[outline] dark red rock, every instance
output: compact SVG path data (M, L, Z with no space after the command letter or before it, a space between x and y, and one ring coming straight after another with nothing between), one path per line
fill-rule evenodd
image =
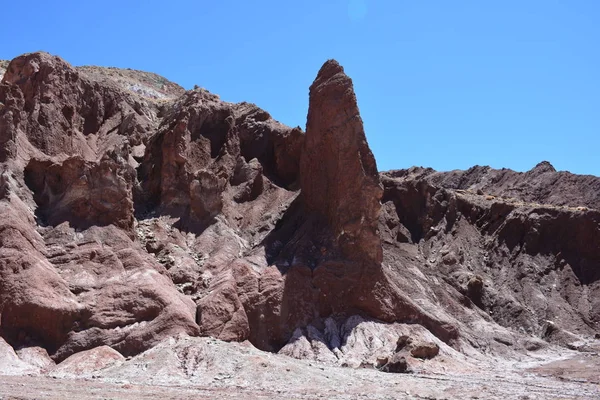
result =
M439 351L439 346L432 342L417 342L411 344L411 348L410 353L413 357L418 358L425 359L429 359L433 358L438 355Z
M40 152L50 156L56 156L63 154L82 157L87 160L93 160L110 148L119 148L124 144L136 145L141 143L147 135L153 124L147 117L136 112L136 99L109 82L100 82L94 81L81 74L60 58L44 53L31 53L16 58L10 63L2 80L4 85L0 86L0 99L4 104L4 108L0 110L0 119L9 130L0 135L0 143L5 143L2 147L14 154L19 132L24 134L20 155L26 160L33 156L40 157Z
M0 324L2 336L15 345L43 345L55 359L60 360L76 352L105 344L115 347L124 354L135 354L155 344L166 336L178 333L198 334L198 328L195 322L195 304L183 296L165 275L164 269L137 244L132 241L134 227L132 193L136 176L127 156L131 146L140 143L155 122L135 111L135 98L109 82L92 81L58 58L43 53L20 56L11 63L0 87L0 159L3 163L0 181Z
M25 169L25 181L34 193L34 198L38 206L38 214L42 220L51 225L57 225L65 221L69 222L72 226L84 229L94 225L100 226L113 225L131 231L134 222L133 213L132 188L135 177L135 170L115 155L114 159L107 157L99 162L88 162L78 157L69 158L61 163L32 159Z
M468 318L462 311L465 306L483 310L497 323L541 337L545 335L547 321L564 330L583 335L591 335L600 320L596 311L597 303L595 294L600 289L600 248L590 243L599 243L600 231L598 211L579 207L532 203L526 202L527 192L519 199L480 195L473 191L435 186L444 183L443 173L415 168L382 174L382 181L385 187L384 202L394 206L400 224L406 228L415 242L419 242L421 261L428 264L427 275L446 282L438 286L429 283L429 288L444 297L444 302L458 321ZM385 243L384 262L420 265L403 243ZM400 289L410 296L419 296L420 291L402 282L416 279L414 275L397 268L394 274ZM532 187L542 184L538 174L521 175L523 187ZM563 182L568 176L563 173L556 173L546 164L538 168L540 174L555 174L555 178ZM567 336L547 339L566 344ZM546 186L546 192L558 197L553 186ZM447 174L448 180L461 174L455 171ZM469 327L461 327L461 334L469 335ZM578 194L571 192L564 199Z
M126 356L137 354L169 336L181 333L250 342L265 350L279 350L297 332L328 317L344 319L357 314L376 320L421 324L441 340L458 348L474 345L491 352L510 347L518 351L532 347L516 331L562 343L579 335L594 335L599 323L599 218L597 214L598 179L557 172L546 162L524 174L479 167L446 173L419 168L379 174L365 135L352 84L340 65L332 59L323 65L310 89L307 133L281 124L255 105L226 103L201 88L183 93L175 85L165 93L179 98L153 102L131 90L114 73L98 73L93 68L75 69L60 59L38 52L13 59L0 86L0 335L14 346L43 346L56 361L105 344ZM139 82L157 82L156 76L144 75ZM135 78L135 71L125 74L128 82Z
M396 352L391 358L381 369L381 371L391 373L405 373L409 372L408 364L404 356L403 356Z
M382 253L378 231L378 220L382 190L375 161L367 143L351 80L344 72L343 68L334 60L329 60L323 65L310 89L309 107L305 142L300 163L300 171L302 198L307 210L325 218L345 257L354 260L381 263Z
M554 205L559 206L582 207L600 209L600 177L588 175L578 175L565 171L557 172L549 162L543 161L529 171L521 173L504 168L497 170L487 167L476 166L464 171L438 172L431 170L427 179L435 185L451 189L458 189L478 191L485 194L520 200L524 202Z

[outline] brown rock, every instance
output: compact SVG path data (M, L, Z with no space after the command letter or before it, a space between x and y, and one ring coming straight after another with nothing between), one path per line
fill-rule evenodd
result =
M358 108L351 79L345 74L343 68L334 60L329 60L323 65L310 89L309 109L305 142L300 164L300 172L302 197L308 211L313 212L325 218L345 257L353 260L380 263L382 259L382 252L377 227L382 192L375 160L368 146Z
M438 355L439 351L439 346L432 342L419 342L411 344L411 348L410 352L411 356L416 358L429 359L434 357Z
M181 332L195 334L199 331L194 320L194 304L181 295L169 280L158 272L158 266L151 260L138 255L141 249L132 243L128 236L114 227L94 228L79 234L64 224L48 229L44 237L36 236L29 231L30 225L16 219L15 229L3 231L0 235L2 244L0 296L2 334L13 343L20 345L42 344L58 360L101 343L113 346L125 354L136 354L151 346L164 337ZM22 234L28 234L32 237L28 241ZM46 254L53 262L45 260Z
M470 189L482 194L511 198L530 203L550 204L559 206L584 207L600 209L600 199L597 195L600 191L600 177L588 175L578 175L565 171L557 171L548 161L542 161L529 171L525 172L516 172L505 168L498 170L485 166L475 166L465 171L439 172L433 172L427 179L437 186L454 189Z
M193 302L181 297L173 283L160 275L161 267L130 240L133 226L132 189L135 173L123 159L132 144L141 142L151 122L147 117L135 116L131 97L109 83L91 82L58 58L40 52L19 57L11 65L0 88L0 138L3 166L0 181L0 294L1 334L15 346L43 345L55 359L60 360L78 351L107 343L129 354L140 352L165 336L181 332L197 334ZM39 220L35 220L32 210L37 207ZM69 227L68 223L78 227L78 232ZM127 234L115 227L127 229Z
M284 344L296 327L304 326L316 317L326 317L336 313L350 314L362 312L372 317L389 321L409 319L421 321L446 341L456 337L456 327L420 308L391 284L381 265L382 249L378 231L380 202L382 192L374 159L367 145L351 81L336 61L327 61L311 87L307 130L300 165L301 196L288 209L277 229L266 237L264 242L268 263L275 264L282 278L273 280L269 290L263 290L252 304L244 303L250 327L250 338L255 345L265 349L276 349Z
M374 159L367 145L351 81L335 61L329 61L323 66L311 88L307 130L299 168L301 197L290 206L275 230L266 237L264 243L268 263L277 266L263 269L258 280L261 291L257 296L243 296L253 302L244 304L250 326L250 338L255 345L267 349L277 349L285 344L296 328L304 326L317 316L327 316L334 313L363 310L382 317L380 298L375 300L372 289L377 284L385 285L380 271L381 245L377 230L381 191ZM293 140L296 147L300 140Z
M146 212L155 208L173 215L183 215L188 222L198 222L204 225L214 223L214 218L221 213L228 214L227 210L223 210L224 204L229 201L244 203L255 200L264 192L279 188L275 185L287 185L296 179L297 163L292 160L300 156L292 154L302 141L304 135L299 130L292 130L272 120L268 113L246 103L235 105L223 102L217 96L199 89L187 93L178 100L171 113L166 116L164 125L149 142L140 169L140 176L142 189L139 193L139 210Z
M22 344L39 342L52 351L56 349L57 344L65 341L69 330L83 307L75 302L75 295L70 291L68 286L47 259L45 245L42 237L35 231L33 217L27 210L26 206L15 197L0 201L0 215L2 215L2 224L0 228L0 303L1 317L0 324L3 336L12 342Z
M473 332L468 311L463 311L474 303L494 322L506 327L521 330L556 343L566 344L574 340L573 332L592 336L595 331L591 328L598 320L595 297L583 294L597 291L599 257L597 246L580 245L584 243L596 243L600 234L597 210L526 202L529 195L525 190L521 199L497 197L491 201L466 190L453 188L469 186L458 179L462 173L437 173L430 169L412 168L381 174L385 190L384 201L393 203L400 223L406 227L419 245L416 253L400 244L384 243L384 263L399 263L417 266L423 277L400 268L393 269L389 275L400 290L413 298L425 299L421 290L403 282L419 282L443 297L446 310L452 310L453 325L465 336L480 338L493 345L495 334ZM551 176L562 181L569 176L546 168L538 168L537 173L517 174L523 187L535 188L541 192L550 193L556 188L545 181ZM546 335L544 322L549 316L561 329L556 332L572 332ZM484 174L476 168L459 179L493 177L492 170ZM422 269L414 254L430 266ZM431 307L439 316L441 310ZM483 281L493 283L484 287ZM434 285L433 279L441 280ZM454 260L448 262L450 254Z
M474 276L468 281L467 286L467 291L468 295L475 304L481 305L484 286L483 279L479 276Z
M256 158L265 169L270 178L276 181L279 185L287 187L295 182L298 177L301 151L305 136L299 127L292 129L276 121L265 111L250 103L241 103L234 106L235 123L238 129L241 155L248 161Z
M517 331L567 345L579 337L592 337L600 320L598 229L597 178L557 172L546 162L524 174L481 167L445 173L419 168L379 174L366 140L351 80L334 60L324 64L311 88L306 134L278 123L265 111L250 103L230 104L201 89L185 92L175 86L152 88L162 80L151 74L74 67L43 52L21 56L11 62L0 88L0 335L16 348L42 346L56 361L105 344L126 356L138 353L178 333L210 335L227 340L247 340L262 349L276 351L283 347L291 355L335 362L348 341L345 363L354 366L398 350L429 358L436 351L429 331L448 344L486 352L519 352L533 347ZM425 328L419 337L411 329L386 334L386 352L374 352L372 342L381 339L382 328L350 328L359 315L391 324L400 321ZM397 337L408 332L424 346ZM556 321L555 331L544 325L546 320ZM138 80L142 89L127 89Z
M8 66L0 87L0 100L6 105L0 112L0 132L4 124L6 130L0 134L0 152L5 154L4 159L0 153L0 162L5 160L9 155L12 159L16 154L16 143L20 141L21 157L26 161L33 156L40 157L40 152L49 156L67 155L78 156L91 161L96 159L109 149L120 148L124 145L138 145L144 140L153 123L148 116L137 114L135 98L108 81L94 81L81 74L61 59L45 53L32 53L15 58Z
M298 179L300 159L305 138L304 132L298 127L288 131L284 130L279 134L274 135L273 146L274 144L274 155L277 174L284 182L293 183Z
M25 181L34 193L34 198L38 206L38 214L43 221L51 225L57 225L65 221L78 228L84 229L94 225L99 226L104 226L112 224L118 227L129 230L133 228L133 213L132 188L135 177L135 171L121 159L115 156L115 160L107 157L99 162L87 162L79 157L68 158L61 163L32 159L25 169Z
M396 345L396 349L395 352L398 352L402 350L406 347L412 344L413 340L408 336L407 335L403 335L398 338Z
M381 371L391 373L404 373L408 372L408 364L404 356L403 356L396 352L389 360L381 369Z
M50 376L60 378L69 378L89 376L111 366L124 362L125 358L118 352L107 346L101 346L88 350L82 351L69 357L48 372Z
M210 285L214 293L201 299L198 302L196 319L201 329L201 334L218 338L224 340L234 340L241 341L249 337L250 334L247 316L238 294L236 282L231 270L227 280L223 279L217 285Z

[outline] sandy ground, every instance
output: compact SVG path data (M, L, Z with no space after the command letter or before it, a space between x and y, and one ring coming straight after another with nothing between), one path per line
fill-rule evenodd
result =
M542 377L526 374L520 377L514 375L508 376L497 375L485 376L443 374L427 375L416 374L406 375L390 375L377 372L346 371L348 377L342 382L332 380L331 385L326 387L306 387L302 389L283 386L279 389L270 389L221 385L201 386L173 385L165 386L124 383L118 384L89 379L77 380L42 377L0 377L0 399L7 399L205 399L231 399L235 398L256 399L316 399L320 398L337 399L352 399L356 398L375 399L528 399L600 399L600 387L598 383L582 382L580 378ZM597 362L595 372L600 367Z
M366 368L353 369L327 365L261 352L248 345L222 342L204 338L185 338L166 342L137 357L75 379L66 378L60 374L47 372L40 376L0 376L0 399L231 399L235 398L254 399L452 399L600 399L600 356L596 352L581 353L569 351L537 353L518 360L458 361L444 357L427 361L413 360L411 366L414 372L407 374L389 374Z

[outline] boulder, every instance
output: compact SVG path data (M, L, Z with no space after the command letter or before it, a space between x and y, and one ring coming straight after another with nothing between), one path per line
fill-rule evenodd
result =
M436 343L430 342L417 342L411 344L410 355L416 358L430 359L438 355L439 351L439 347Z
M49 376L57 378L73 378L90 377L104 369L118 364L124 362L125 358L118 352L107 346L100 346L95 348L77 353L67 358L48 372Z
M394 354L380 370L384 372L393 373L404 373L408 372L408 364L404 356L403 356L398 353Z
M0 375L20 375L37 373L41 370L39 367L31 364L19 358L12 347L3 339L0 336Z

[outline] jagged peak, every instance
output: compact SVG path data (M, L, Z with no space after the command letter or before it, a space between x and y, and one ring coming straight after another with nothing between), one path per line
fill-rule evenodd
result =
M556 170L550 162L546 161L543 161L539 163L530 171L533 172L556 172Z
M344 73L344 68L340 65L338 61L334 59L328 59L322 66L319 71L317 75L317 79L327 79L339 73Z

